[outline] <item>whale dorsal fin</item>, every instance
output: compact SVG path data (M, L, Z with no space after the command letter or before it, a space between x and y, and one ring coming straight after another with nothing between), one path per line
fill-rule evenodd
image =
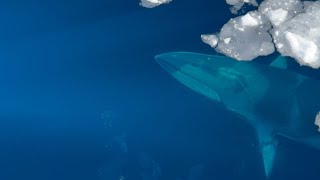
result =
M288 64L287 59L286 57L279 55L281 56L279 56L269 65L272 67L278 68L281 69L286 69L288 68Z

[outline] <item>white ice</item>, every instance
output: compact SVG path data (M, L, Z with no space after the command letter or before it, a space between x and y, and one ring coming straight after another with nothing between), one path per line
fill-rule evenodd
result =
M153 8L163 4L166 4L172 1L173 0L141 0L139 4L144 7L147 8Z
M218 44L216 48L217 51L235 59L240 60L251 60L259 56L263 55L267 55L273 53L275 49L273 44L271 35L267 31L271 29L271 25L267 19L260 12L256 11L252 11L243 16L235 17L237 18L232 19L222 27L221 32L217 35L219 38Z
M314 68L320 68L320 1L281 0L264 0L259 6L257 11L248 12L247 14L230 19L222 28L220 32L210 35L205 35L201 37L203 42L207 43L217 51L225 55L238 60L252 60L259 56L264 56L273 53L275 49L284 56L289 56L297 60L300 65L305 65ZM234 5L238 3L250 3L253 1L247 0L227 0L227 4Z
M296 15L292 18L284 22L279 26L275 27L271 32L278 51L283 55L292 57L298 61L300 65L304 65L309 66L313 68L320 68L320 33L320 2L318 1L316 2L307 2L308 6L304 6L304 11Z
M288 0L263 0L256 11L251 11L244 15L231 19L224 25L219 33L201 35L202 41L210 46L220 53L238 60L252 60L260 56L265 56L271 54L276 50L284 56L289 56L295 59L299 64L315 68L320 68L320 0L314 1ZM237 12L246 3L254 6L258 6L257 0L226 0L226 3L232 6L233 10ZM173 0L141 0L140 5L147 8L151 8L171 2Z
M319 112L316 117L315 121L315 125L319 126L318 127L318 131L320 132L320 112Z
M291 18L297 14L302 12L303 10L303 5L301 1L299 0L266 0L261 3L259 7L259 11L263 13L269 19L272 24L272 25L277 26Z
M208 44L209 45L213 48L215 48L217 45L219 40L217 35L212 34L204 35L206 34L202 35L201 34L201 38L203 42Z
M247 4L255 6L258 6L258 4L256 0L226 0L226 2L227 4L233 6L230 9L233 14L237 14L239 10L243 7L243 5L247 3Z

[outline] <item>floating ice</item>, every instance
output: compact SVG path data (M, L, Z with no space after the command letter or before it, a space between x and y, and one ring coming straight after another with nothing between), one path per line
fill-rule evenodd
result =
M173 0L141 0L139 4L144 7L147 8L153 8L158 6L162 4L166 4L172 1Z
M257 11L252 11L242 16L239 16L228 21L222 28L220 32L215 35L204 35L201 37L203 42L207 43L217 51L225 55L238 60L251 60L259 56L269 55L275 51L275 47L283 56L289 56L297 60L300 64L316 68L320 68L320 1L281 0L264 0L260 5ZM249 0L227 0L227 4L234 5L253 2Z
M266 0L261 3L259 7L259 11L265 14L272 24L272 25L277 26L291 18L297 14L302 12L303 10L303 5L301 1L299 0Z
M316 117L316 119L314 123L316 125L319 127L318 130L320 133L320 112L319 112Z
M274 28L272 32L273 38L276 45L277 49L281 54L286 56L290 56L294 58L302 65L306 65L315 68L320 68L320 48L319 50L320 44L320 1L317 2L308 2L308 6L305 7L305 11L296 15L291 19Z
M237 14L240 9L242 8L245 3L247 3L254 6L258 6L258 4L256 0L226 0L226 2L227 4L233 6L230 9L233 14Z
M267 32L271 29L271 25L262 13L256 11L252 11L243 16L240 16L230 20L222 28L218 35L219 39L218 44L216 48L217 51L235 59L240 60L251 60L259 56L264 55L268 55L274 52L275 49L273 44L271 35ZM209 44L208 41L203 41Z
M209 45L213 48L215 48L217 46L219 39L217 35L211 34L207 34L209 35L201 35L201 38L203 42L208 44Z
M320 0L316 1L288 0L263 0L259 6L257 11L252 11L242 16L231 19L224 25L219 33L201 35L202 41L210 46L220 53L238 60L252 60L259 56L265 56L271 54L276 50L284 56L289 56L297 60L298 64L320 69ZM258 6L257 0L226 0L226 3L232 6L232 11L237 12L246 3L251 5ZM171 0L141 0L140 5L147 8L151 8L173 1Z

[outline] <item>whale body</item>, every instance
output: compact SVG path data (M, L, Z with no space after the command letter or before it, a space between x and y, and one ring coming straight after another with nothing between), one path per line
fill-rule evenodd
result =
M255 62L239 61L223 56L202 54L189 52L170 52L157 55L155 58L160 65L177 80L186 86L197 92L222 105L229 110L241 116L255 129L263 161L266 177L269 177L274 163L276 153L277 143L275 135L279 134L311 146L320 149L320 139L314 121L315 117L320 109L320 82L286 69L286 61L285 57L280 56L270 65L260 64Z

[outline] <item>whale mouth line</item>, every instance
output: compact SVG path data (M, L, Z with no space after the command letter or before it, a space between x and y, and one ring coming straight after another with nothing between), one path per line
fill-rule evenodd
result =
M167 63L165 60L161 59L158 55L156 56L155 57L155 58L158 64L164 69L170 73L172 73L178 71L180 70L178 69L174 66L170 65L170 63Z

